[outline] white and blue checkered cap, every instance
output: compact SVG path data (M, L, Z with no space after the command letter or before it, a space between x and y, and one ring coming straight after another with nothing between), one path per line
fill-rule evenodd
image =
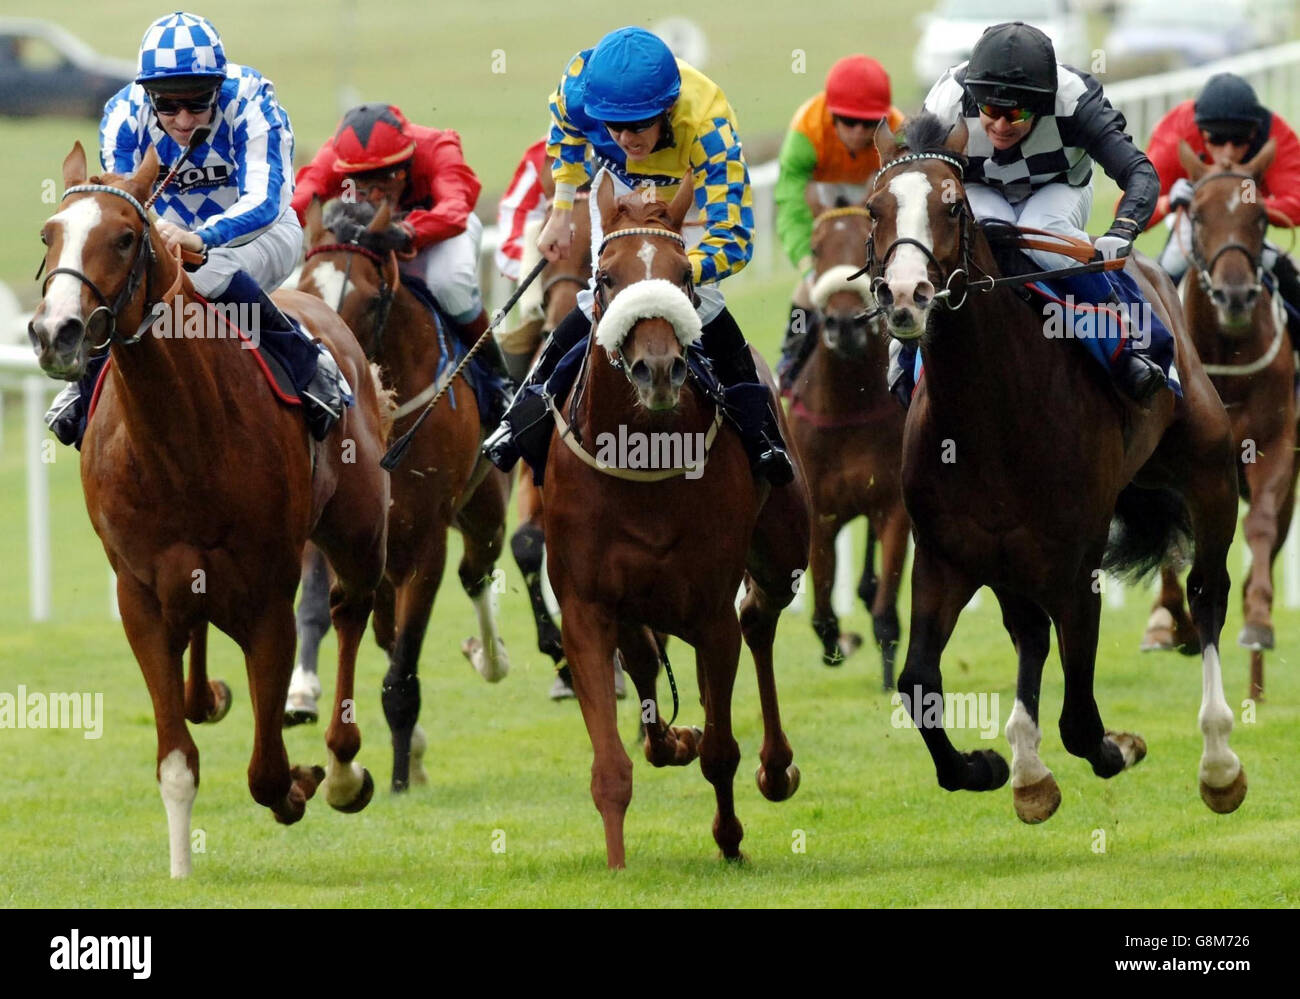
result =
M202 76L225 77L226 59L220 37L215 28L207 19L197 15L178 11L160 18L150 25L142 39L138 61L136 82L140 83L177 77Z

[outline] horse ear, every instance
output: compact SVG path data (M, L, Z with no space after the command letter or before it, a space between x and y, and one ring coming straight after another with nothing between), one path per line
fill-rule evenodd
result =
M384 199L367 227L367 231L374 233L380 233L387 230L391 222L391 209L388 200Z
M84 149L80 141L76 141L63 163L63 180L65 189L85 182L87 178L87 163Z
M616 201L614 192L612 176L606 172L602 176L597 192L597 203L602 221L607 224L614 216L616 208Z
M874 143L882 164L886 163L896 156L899 148L893 133L890 128L887 120L882 120L875 131Z
M1241 170L1251 175L1258 181L1272 163L1276 153L1277 144L1275 139L1270 138L1259 151L1254 158L1242 165Z
M687 171L681 181L678 191L669 206L669 216L674 228L680 230L685 219L690 210L695 206L695 194L693 180L693 171Z
M1194 185L1205 174L1208 168L1194 152L1186 140L1180 140L1178 151L1179 160L1190 180Z
M158 175L160 167L160 162L155 148L151 145L143 157L140 165L128 179L128 183L144 196L151 192Z
M313 197L310 202L304 214L305 230L308 246L314 246L320 239L323 229L323 205L318 198Z
M964 154L966 149L969 137L969 131L965 119L960 117L950 130L944 144L945 149L953 153Z

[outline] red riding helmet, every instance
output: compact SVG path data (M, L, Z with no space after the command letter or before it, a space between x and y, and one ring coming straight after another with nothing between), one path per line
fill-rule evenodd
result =
M333 168L340 173L366 172L394 165L410 158L415 152L417 142L407 134L408 121L396 106L376 104L364 104L353 108L345 114L334 139L334 145L337 156Z
M877 120L887 117L891 104L891 87L888 75L880 63L866 55L856 54L841 59L833 65L827 77L825 88L828 107L832 114L854 119Z

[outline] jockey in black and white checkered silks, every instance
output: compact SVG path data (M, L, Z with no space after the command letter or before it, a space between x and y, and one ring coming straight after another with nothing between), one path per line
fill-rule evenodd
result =
M1085 240L1093 200L1092 169L1095 160L1124 192L1109 230L1095 242L1097 251L1106 261L1126 256L1155 208L1160 186L1155 169L1126 133L1124 116L1109 104L1098 81L1091 75L1058 62L1050 38L1029 24L1014 22L989 27L974 48L969 61L950 68L928 93L923 107L951 126L964 118L968 133L964 187L975 219L996 220ZM1134 397L1147 398L1165 384L1163 372L1132 343L1112 370L1122 390ZM1114 280L1103 274L1070 276L1065 282L1080 302L1112 301ZM900 362L900 354L915 356L898 342L891 344L890 386L895 389L911 380L912 364ZM1073 258L1042 250L1028 250L1028 257L1044 271L1072 266Z

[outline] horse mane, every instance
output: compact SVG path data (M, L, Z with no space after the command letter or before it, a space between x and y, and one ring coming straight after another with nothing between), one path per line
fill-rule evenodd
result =
M646 201L638 191L623 196L616 200L616 212L608 228L615 228L614 224L625 220L633 226L661 227L678 231L672 224L669 214L669 203L661 200Z
M968 159L964 154L951 151L944 146L952 127L930 112L924 111L904 122L901 134L895 137L899 148L899 155L921 153L938 153L958 160L961 164L964 172L968 165Z
M406 235L400 227L394 223L381 232L371 232L367 228L372 221L377 210L376 206L366 201L349 203L335 198L324 207L323 226L332 232L343 242L355 243L382 256L392 250L399 250L405 245Z

